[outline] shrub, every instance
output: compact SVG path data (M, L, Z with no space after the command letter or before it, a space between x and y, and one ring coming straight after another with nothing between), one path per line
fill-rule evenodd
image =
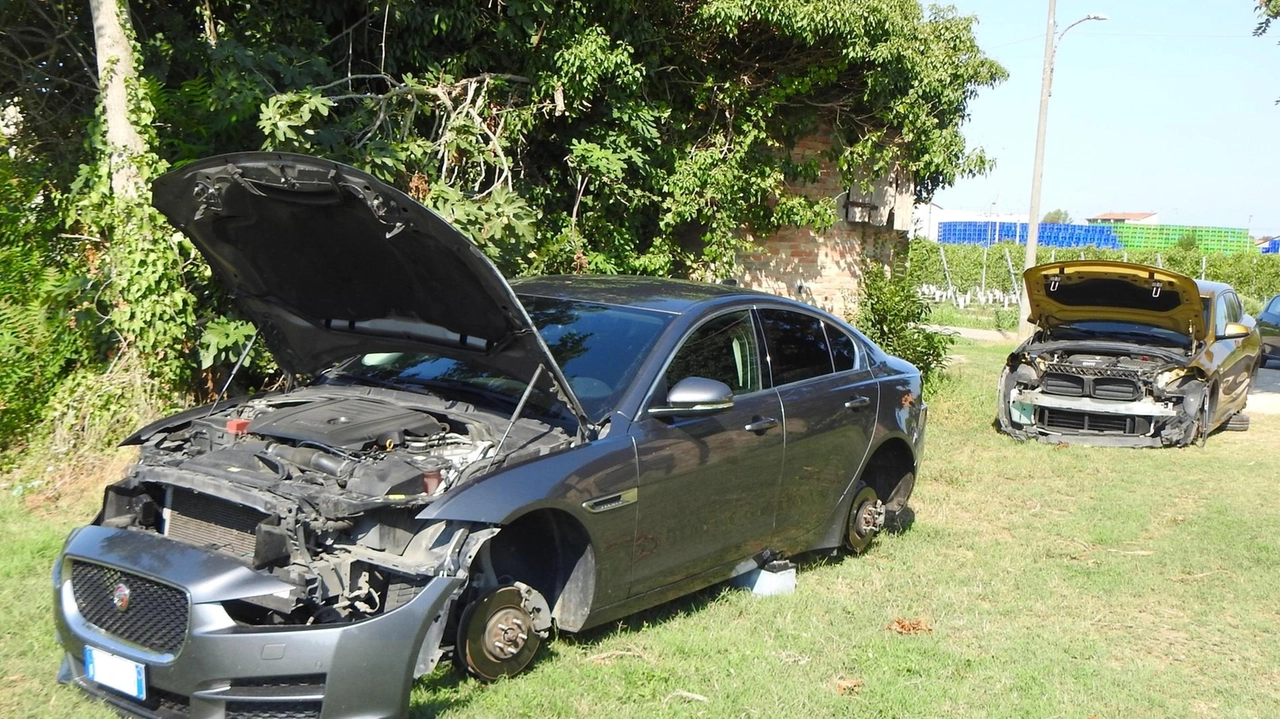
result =
M859 329L887 352L909 361L921 371L925 392L929 393L946 365L948 352L954 341L954 337L929 330L926 326L931 316L931 307L917 292L911 278L904 272L887 273L881 265L865 268L862 277L862 289L856 313L852 320Z

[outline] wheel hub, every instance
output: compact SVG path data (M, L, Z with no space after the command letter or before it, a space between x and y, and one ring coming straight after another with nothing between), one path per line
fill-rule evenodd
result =
M873 502L866 502L859 507L853 523L854 532L860 537L866 537L879 531L883 528L885 520L885 511L883 503L878 499Z
M486 623L484 648L487 654L498 660L503 660L513 657L523 649L528 638L530 620L526 612L519 608L511 607L504 607L493 614Z

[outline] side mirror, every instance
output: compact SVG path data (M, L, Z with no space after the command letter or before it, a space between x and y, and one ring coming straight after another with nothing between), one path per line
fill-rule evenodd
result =
M1223 334L1219 336L1219 339L1234 339L1246 337L1251 333L1251 328L1245 324L1239 323L1227 323Z
M656 406L648 409L648 415L656 417L683 416L705 416L715 414L732 408L734 403L732 390L725 384L719 381L698 377L686 377L669 390L665 406Z

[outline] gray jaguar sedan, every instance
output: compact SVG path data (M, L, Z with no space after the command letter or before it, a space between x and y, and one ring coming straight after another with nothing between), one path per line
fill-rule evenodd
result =
M290 378L289 390L221 401L155 422L130 437L141 458L105 495L99 516L71 534L53 570L57 634L65 655L59 678L137 717L202 719L404 717L412 684L447 658L481 681L514 675L527 667L552 630L577 632L753 570L771 560L817 550L864 551L887 519L904 510L914 485L927 420L919 373L828 313L783 298L719 285L632 277L548 277L508 283L474 245L440 217L365 172L300 155L250 153L207 158L156 180L153 202L197 246Z

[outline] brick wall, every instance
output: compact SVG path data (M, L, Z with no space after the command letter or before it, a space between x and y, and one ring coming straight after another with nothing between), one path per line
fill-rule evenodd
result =
M853 201L875 206L871 208L850 208L850 221L845 221L845 188L836 167L821 157L830 147L830 142L820 134L800 141L793 153L798 161L819 158L821 169L818 181L792 187L799 193L810 198L833 198L837 200L837 215L842 219L821 233L810 228L784 228L773 236L756 240L756 248L738 256L736 276L740 285L808 302L842 316L854 309L864 261L873 261L887 265L906 250L906 229L910 227L914 188L893 175L873 182L874 191L863 196L855 187Z

